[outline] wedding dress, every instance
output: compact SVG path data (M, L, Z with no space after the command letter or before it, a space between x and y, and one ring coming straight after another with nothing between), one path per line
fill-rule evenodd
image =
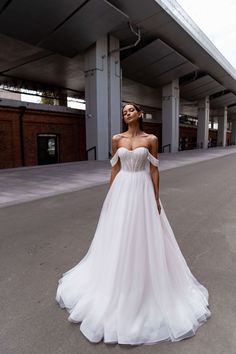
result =
M85 257L75 266L64 274L59 281L55 300L70 313L68 320L72 322L81 322L80 330L89 341L98 342L103 339L105 343L136 344L151 344L165 340L177 341L195 334L196 330L211 316L208 307L208 290L198 282L189 269L176 241L162 205L161 215L158 211L150 171L150 163L158 167L158 161L149 151L146 147L139 147L133 150L129 150L121 146L110 161L113 167L120 158L121 168L113 181L104 202L94 237Z

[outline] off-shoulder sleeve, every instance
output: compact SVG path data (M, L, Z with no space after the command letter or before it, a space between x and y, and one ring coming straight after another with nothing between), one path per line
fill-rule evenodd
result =
M119 156L118 155L118 149L116 152L110 160L111 165L112 167L115 166L115 165L118 161Z
M149 152L148 155L148 159L151 164L157 167L159 166L159 160L156 158Z

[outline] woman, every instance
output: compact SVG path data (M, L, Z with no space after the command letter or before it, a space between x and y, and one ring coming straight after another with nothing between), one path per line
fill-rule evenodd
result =
M159 178L157 154L158 148L157 138L153 135L144 133L142 129L142 112L136 104L126 104L123 108L123 118L128 128L124 133L113 136L112 141L113 156L111 160L112 169L109 190L104 202L95 234L86 256L74 267L63 275L59 282L56 297L56 301L70 313L68 320L72 322L81 322L80 329L87 339L93 342L98 342L103 339L105 343L134 344L151 344L165 340L177 341L195 334L197 328L211 316L208 307L208 290L198 282L189 269L176 241L172 230L167 219L159 197Z

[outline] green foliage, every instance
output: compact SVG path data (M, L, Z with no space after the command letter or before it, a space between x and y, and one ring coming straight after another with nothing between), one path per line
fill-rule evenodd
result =
M41 102L43 104L54 105L54 97L52 92L48 91L44 91L43 93L42 91L42 95Z

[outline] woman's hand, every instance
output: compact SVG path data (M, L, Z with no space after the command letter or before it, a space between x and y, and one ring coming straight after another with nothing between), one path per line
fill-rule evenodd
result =
M161 206L160 201L158 198L156 201L159 214L161 213Z

